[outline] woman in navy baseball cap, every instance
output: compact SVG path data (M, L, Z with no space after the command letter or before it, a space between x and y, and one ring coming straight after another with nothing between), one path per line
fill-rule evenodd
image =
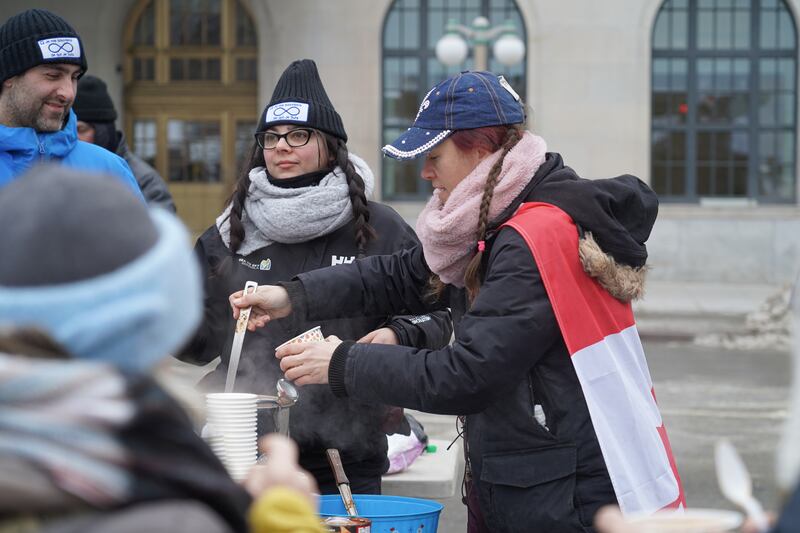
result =
M591 532L594 514L604 504L618 504L624 512L649 512L683 506L683 492L652 389L652 384L629 303L642 294L647 254L645 245L657 213L657 197L647 185L630 175L604 180L583 180L555 153L548 153L544 139L524 129L524 107L505 79L488 72L461 72L429 90L410 129L382 150L397 160L425 157L421 178L431 181L435 191L416 222L422 246L389 256L369 257L341 268L311 271L277 287L262 287L253 295L232 294L233 315L252 304L251 329L291 314L308 319L409 309L414 313L450 307L457 321L454 342L438 351L337 341L290 345L276 351L286 376L299 384L328 383L334 395L370 402L379 401L435 413L458 415L463 424L467 463L465 490L469 531Z

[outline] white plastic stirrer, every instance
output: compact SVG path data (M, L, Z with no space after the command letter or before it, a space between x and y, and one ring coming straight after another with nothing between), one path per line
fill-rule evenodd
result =
M715 449L715 463L718 482L722 494L730 501L741 507L752 521L759 532L766 532L769 528L768 519L760 503L752 494L752 481L745 465L734 446L726 438L717 442Z

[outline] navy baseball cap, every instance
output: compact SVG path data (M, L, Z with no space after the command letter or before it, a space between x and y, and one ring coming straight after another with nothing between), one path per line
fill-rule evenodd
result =
M413 125L393 142L381 148L387 156L400 160L410 160L428 152L457 130L473 129L490 126L518 124L523 123L525 119L523 105L518 94L514 91L504 77L485 71L464 71L434 86L423 99Z

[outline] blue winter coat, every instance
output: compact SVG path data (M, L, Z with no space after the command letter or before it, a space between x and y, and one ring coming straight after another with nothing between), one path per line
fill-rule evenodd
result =
M33 128L0 126L0 189L37 163L50 161L59 162L76 169L108 174L116 176L138 196L144 200L139 187L127 163L120 157L98 146L78 140L77 133L77 117L71 110L66 124L61 130L54 132L36 132Z

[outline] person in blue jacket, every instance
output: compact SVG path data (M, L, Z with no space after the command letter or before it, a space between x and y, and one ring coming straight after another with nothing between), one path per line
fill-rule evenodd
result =
M0 188L38 162L59 162L76 169L110 174L116 176L138 196L142 198L140 189L128 165L122 158L97 146L78 140L76 115L71 110L77 90L77 81L87 69L86 55L80 37L64 19L46 10L30 9L8 19L0 28L0 153Z

